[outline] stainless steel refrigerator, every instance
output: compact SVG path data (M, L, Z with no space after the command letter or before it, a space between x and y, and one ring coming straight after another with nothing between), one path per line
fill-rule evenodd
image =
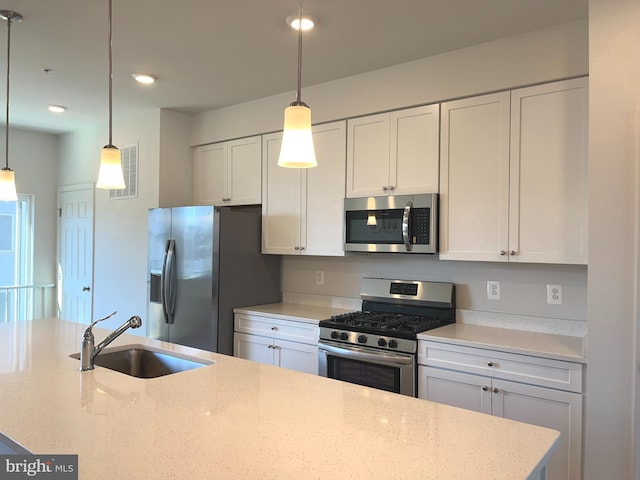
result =
M147 336L179 344L231 355L233 351L233 309L237 307L279 302L281 298L281 260L279 256L261 254L261 210L259 206L235 207L190 206L150 209L148 215L148 283Z

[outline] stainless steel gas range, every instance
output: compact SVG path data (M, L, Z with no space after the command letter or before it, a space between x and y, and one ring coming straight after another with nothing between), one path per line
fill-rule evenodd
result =
M435 328L455 322L455 287L452 283L431 282L412 280L396 280L377 278L363 278L361 292L362 310L336 316L320 322L319 359L319 375L411 396L417 396L417 334Z

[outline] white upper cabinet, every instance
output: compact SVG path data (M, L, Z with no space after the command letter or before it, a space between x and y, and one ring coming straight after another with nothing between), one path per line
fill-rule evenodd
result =
M373 115L348 120L347 161L347 182L346 197L355 197L425 193L438 193L438 179L439 105L435 104Z
M440 259L579 264L587 263L587 128L588 112L587 79L579 78L515 90L442 103L440 193Z
M227 205L240 205L259 204L261 200L261 136L255 136L231 141L202 146L196 149L194 171L195 203L220 206Z
M289 254L343 256L343 202L345 191L346 122L340 121L313 127L313 137L318 166L313 168L303 169L282 168L277 165L282 136L281 132L265 135L263 139L263 150L264 166L262 207L263 211L262 252L274 254Z
M510 261L579 264L587 264L587 212L588 196L587 190L588 128L588 85L586 77L516 90L511 93L511 166L509 248L517 253Z
M506 260L506 256L499 256L500 250L506 250L508 245L509 191L509 91L450 102L442 103L440 194L440 258L463 260Z

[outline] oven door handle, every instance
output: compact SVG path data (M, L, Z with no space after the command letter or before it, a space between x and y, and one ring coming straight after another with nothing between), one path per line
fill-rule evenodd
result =
M389 364L412 365L414 362L414 355L394 352L390 352L374 350L370 353L362 348L354 346L347 348L322 342L318 344L319 351L324 353L342 357L355 359L380 364Z
M411 201L408 201L404 209L403 217L402 222L402 234L405 247L406 251L408 252L412 250L409 233L409 225L411 210L412 206L413 206Z

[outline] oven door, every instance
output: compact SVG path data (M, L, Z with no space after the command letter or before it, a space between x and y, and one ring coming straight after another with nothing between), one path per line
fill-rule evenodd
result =
M415 355L405 353L380 350L352 345L347 345L323 340L318 343L319 351L319 375L326 377L415 397L417 396Z

